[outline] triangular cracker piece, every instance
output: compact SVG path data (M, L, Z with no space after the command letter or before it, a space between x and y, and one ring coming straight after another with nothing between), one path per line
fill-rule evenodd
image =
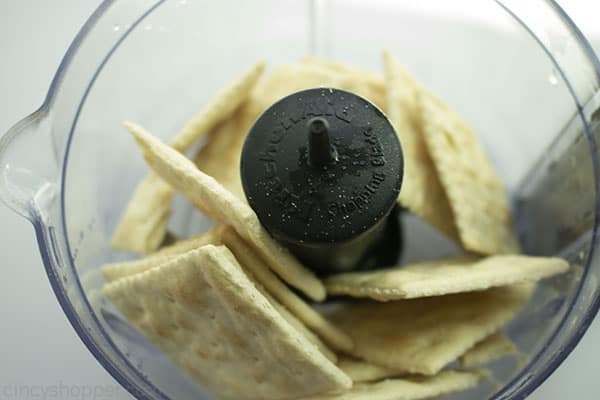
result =
M350 337L325 318L298 296L273 273L256 253L235 231L231 226L221 228L220 235L221 241L232 251L236 258L245 270L249 271L262 286L295 316L318 335L334 349L347 352L353 350L353 344Z
M106 264L101 267L102 274L107 282L111 282L121 278L139 273L168 262L184 253L201 247L208 244L220 244L213 228L207 232L182 241L177 242L145 257L140 259L130 261L118 262Z
M568 261L558 258L503 255L484 258L466 257L428 261L382 270L338 274L328 278L325 282L328 293L334 295L349 295L355 297L368 297L381 301L425 297L481 290L499 286L505 286L525 282L533 282L565 272L569 267Z
M325 289L322 283L311 271L306 268L286 249L274 240L260 223L253 210L211 177L197 169L195 165L180 153L169 147L137 125L129 123L126 125L142 149L145 157L150 166L164 179L187 198L198 208L211 218L219 222L230 225L258 251L271 269L289 284L303 291L306 295L315 300L320 301L325 298Z
M378 381L382 379L394 377L407 374L405 371L381 366L369 362L348 357L342 357L337 361L337 366L347 375L351 378L354 383Z
M145 253L149 253L159 248L166 234L168 220L170 216L174 191L155 174L151 173L142 180L136 189L116 229L111 242L113 248L117 250ZM169 143L174 149L183 152L203 136L207 134L222 121L232 114L248 96L264 70L264 62L260 61L254 65L241 76L218 92L215 96L201 111L185 124L183 128Z
M398 200L399 204L431 224L451 239L458 240L458 235L449 202L425 143L418 113L417 93L422 90L417 82L399 63L387 50L383 55L384 68L387 87L387 112L391 122L395 129L403 149L404 165L403 181Z
M329 314L329 318L353 338L355 346L352 355L376 364L413 373L432 375L437 373L445 366L455 360L478 342L494 332L514 317L527 302L533 289L531 283L516 286L497 288L486 291L381 303L370 301L342 304Z
M325 391L346 389L351 386L351 381L304 337L282 318L244 273L231 253L224 247L208 246L185 254L167 264L130 277L124 278L107 285L104 290L105 295L119 308L124 315L176 364L197 381L223 399L276 400L308 396Z
M517 353L516 345L502 332L498 332L481 341L459 358L460 365L467 368L481 365L509 355Z
M426 144L450 203L462 244L466 249L483 254L518 253L519 247L514 235L506 190L502 182L495 172L474 132L460 116L439 99L429 92L420 91L418 97L418 108Z
M408 377L395 379L391 379L373 383L360 383L356 384L350 389L340 394L320 395L307 398L303 400L413 400L426 399L461 391L475 387L483 379L483 374L478 372L462 371L443 371L436 375L431 377Z

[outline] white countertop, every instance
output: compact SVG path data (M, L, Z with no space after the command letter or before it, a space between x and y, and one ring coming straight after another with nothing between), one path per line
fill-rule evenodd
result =
M122 389L91 355L76 335L61 310L48 283L38 251L33 229L27 222L0 204L0 249L3 277L0 281L0 318L2 330L0 344L0 400L59 399L131 399L130 395ZM0 95L2 99L0 110L0 133L4 132L14 123L40 105L53 75L67 47L81 25L98 4L98 0L43 0L9 1L0 1ZM536 400L576 398L580 400L597 399L600 392L600 380L594 367L600 355L600 322L597 318L579 345L563 364L530 398ZM599 15L600 7L595 6L593 11L589 0L563 0L564 7L587 34L592 35L595 48L600 51L600 31L595 23Z

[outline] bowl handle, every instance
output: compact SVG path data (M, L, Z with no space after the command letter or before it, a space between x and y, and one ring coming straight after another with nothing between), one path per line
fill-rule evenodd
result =
M45 110L40 109L18 122L5 134L0 139L0 200L17 213L31 221L35 218L40 205L37 196L43 188L55 187L57 172L57 163L53 156L51 134L51 125L49 115Z

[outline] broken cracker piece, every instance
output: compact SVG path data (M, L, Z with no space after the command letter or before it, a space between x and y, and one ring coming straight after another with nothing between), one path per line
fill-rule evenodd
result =
M351 355L376 364L417 374L434 375L451 362L455 360L478 342L496 331L515 316L527 302L534 288L534 284L522 284L514 286L490 289L486 291L381 303L370 301L341 304L327 315L337 326L349 334L354 341L355 347Z
M422 89L413 76L388 52L384 51L383 58L387 92L387 110L390 121L394 127L403 149L404 165L403 183L398 199L399 204L431 224L451 239L458 240L458 236L449 202L425 143L418 115L417 98L417 92Z
M105 286L104 293L121 311L131 323L176 364L198 382L223 399L275 400L313 395L322 391L346 389L352 385L350 379L282 318L244 273L232 254L223 246L208 245L187 253L168 263L145 272L121 279Z
M369 383L359 383L354 385L351 389L339 394L321 395L305 398L305 400L414 400L431 398L465 390L475 387L483 378L483 374L478 372L464 371L443 371L436 375L431 377L408 377L385 380L379 382Z
M142 149L145 157L150 166L164 179L187 198L198 208L211 218L219 222L230 225L258 251L271 269L289 284L301 290L308 296L314 300L321 301L325 298L325 289L322 283L313 273L305 267L286 249L272 238L260 223L254 211L245 203L240 200L211 177L197 169L195 165L180 153L166 145L139 126L131 123L127 123L128 128Z
M514 234L508 203L508 197L502 182L495 172L475 134L465 120L430 92L420 91L417 97L420 118L426 144L450 203L462 244L468 250L484 254L519 253L519 247Z
M533 282L565 272L569 269L568 261L558 258L534 257L530 256L500 255L481 259L471 256L422 262L388 269L372 271L345 273L332 276L325 281L327 292L333 295L349 295L355 297L368 297L381 301L445 295L455 293L483 290L493 287L510 285L525 282Z
M481 341L459 358L460 365L466 368L468 368L481 365L509 355L517 353L516 345L502 332L498 332Z
M354 346L351 338L316 311L287 286L268 268L263 260L256 254L255 250L240 237L231 226L220 229L220 240L232 251L244 269L248 270L262 286L295 316L305 324L335 350L350 352Z

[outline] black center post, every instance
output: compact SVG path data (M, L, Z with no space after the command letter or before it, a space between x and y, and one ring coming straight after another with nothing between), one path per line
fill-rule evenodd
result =
M397 218L387 218L392 214L401 185L403 173L402 151L396 134L387 118L378 108L362 97L339 89L319 88L297 92L282 99L273 105L259 117L249 132L242 152L241 167L242 182L247 199L266 229L307 265L319 273L324 274L392 264L398 257L400 239Z

